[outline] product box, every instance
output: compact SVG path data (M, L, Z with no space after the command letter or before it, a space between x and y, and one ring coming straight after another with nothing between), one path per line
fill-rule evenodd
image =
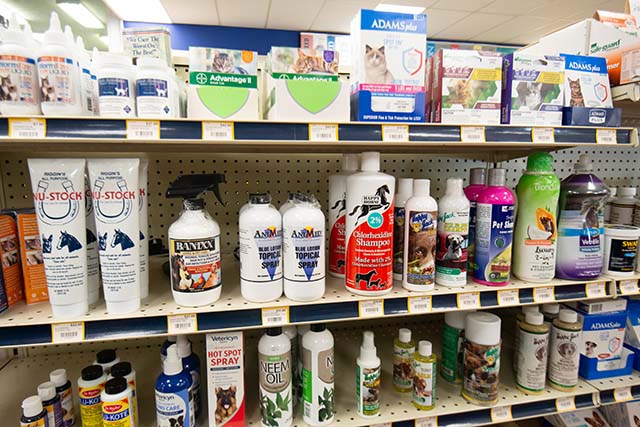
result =
M640 423L640 401L633 401L629 402L604 405L600 407L605 419L611 426L620 427L637 427Z
M627 0L625 3L625 13L628 14L633 15L636 20L636 22L640 22L640 0Z
M565 412L545 417L548 422L555 427L612 427L605 419L599 409L593 408L569 412ZM618 427L617 425L613 425L613 426Z
M501 123L506 124L527 125L558 126L562 124L562 109L564 101L564 74L565 62L564 58L555 56L540 56L515 53L503 57Z
M245 399L244 376L244 353L243 332L229 332L211 333L206 335L206 370L207 374L209 427L219 427L223 426L234 427L245 427Z
M0 216L0 258L1 262L0 275L0 312L4 311L11 305L13 305L24 298L22 287L22 277L20 265L19 244L16 222L11 216L4 214Z
M189 47L189 84L187 90L187 117L199 119L230 120L258 120L257 57L257 52L226 49Z
M351 40L350 35L340 35L320 33L316 33L300 32L300 47L304 49L326 50L337 51L339 55L338 73L349 73L351 69Z
M502 58L500 54L494 52L442 49L434 56L433 73L433 122L451 124L476 124L491 125L500 123L501 109L501 94Z
M627 300L623 298L609 299L603 299L589 300L566 303L569 305L579 310L588 314L595 314L612 312L623 311L627 310Z
M426 94L425 99L425 122L432 122L432 115L433 111L432 107L433 87L433 64L434 62L433 57L429 57L426 62L425 85Z
M562 54L561 56L565 58L565 100L564 105L568 107L575 107L610 108L613 106L608 74L605 59L598 57Z
M172 66L170 34L167 28L160 27L154 27L150 28L124 28L122 34L123 52L133 58L144 57L152 57L166 60L168 66Z
M582 333L583 345L580 353L588 358L595 358L601 361L619 359L623 348L627 313L623 311L589 314L580 310L576 310L580 321L583 325L583 335Z
M48 291L44 263L42 253L42 249L41 236L39 232L36 215L33 209L13 210L16 219L20 244L20 251L26 303L29 304L48 301Z
M618 49L607 52L605 56L608 70L610 83L612 87L625 84L632 82L640 81L640 38L637 43L622 49Z
M603 23L619 29L634 36L638 37L638 26L635 17L629 14L614 12L599 10L597 10L594 14L593 18Z
M640 299L631 297L628 300L627 318L625 334L625 343L639 350L640 350Z
M333 50L311 49L284 47L271 47L265 66L267 71L272 74L274 78L288 78L293 79L297 75L302 74L325 75L336 76L331 80L337 80L340 58L338 52Z
M360 10L351 23L352 61L351 80L351 119L355 121L393 121L424 122L425 110L425 80L427 17L424 13L416 15L368 10Z

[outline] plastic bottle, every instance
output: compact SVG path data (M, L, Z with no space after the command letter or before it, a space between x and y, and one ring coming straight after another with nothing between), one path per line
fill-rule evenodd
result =
M331 424L334 419L334 337L324 324L312 324L309 331L304 334L302 347L303 355L303 369L302 373L303 385L303 416L304 422L312 426L325 426Z
M545 389L547 365L547 355L549 336L549 326L544 324L544 317L542 313L538 312L530 312L525 314L525 320L519 323L519 334L520 338L515 357L518 358L518 367L515 380L517 388L527 394L534 395L538 395L543 393Z
M137 427L139 424L139 409L137 396L136 377L136 371L132 367L131 362L120 362L112 366L110 376L113 378L124 378L128 383L131 393L131 409L132 407L134 422Z
M79 64L80 81L81 91L81 100L83 115L90 116L95 115L94 95L93 94L94 85L92 77L93 73L92 72L91 55L86 51L83 39L81 36L77 36L75 45L76 53Z
M31 396L23 400L22 405L22 414L20 420L20 427L50 427L47 412L43 407L39 396Z
M239 215L239 238L240 274L241 292L244 299L254 302L263 302L272 301L280 297L283 291L282 242L282 218L278 210L271 203L271 196L267 193L256 193L249 196L249 203L244 206Z
M475 235L476 221L477 200L479 196L486 188L486 168L472 168L470 171L470 184L466 187L464 189L465 194L470 203L468 241L467 256L468 261L467 272L472 278L477 267L475 260Z
M150 57L139 57L137 60L137 70L135 79L136 99L137 113L139 117L157 117L162 118L175 117L179 117L176 107L175 98L176 95L173 86L173 79L170 74L166 62L161 59Z
M637 227L640 227L640 200L637 200L636 203L634 210L634 218L633 225Z
M436 397L437 361L436 355L432 353L432 345L430 341L419 341L418 346L418 350L415 354L413 364L414 374L413 378L412 401L415 407L421 410L430 410L435 407Z
M91 53L91 77L92 81L93 109L95 117L100 115L99 104L99 88L98 84L96 67L97 61L97 57L99 54L98 48L94 47Z
M515 327L513 348L518 350L520 339L520 323L524 321L527 313L532 312L539 312L540 307L537 304L532 306L523 306L520 312L516 313L516 321ZM514 374L518 371L518 357L512 357L513 366L513 370Z
M176 419L182 417L183 421L182 427L195 427L195 422L193 404L190 400L189 391L192 385L192 377L187 371L183 369L181 360L178 357L176 345L171 345L167 350L167 357L163 364L163 371L157 378L155 385L156 418L158 427L174 427Z
M407 200L413 196L414 179L410 178L399 178L396 192L394 200L394 245L393 252L394 256L393 269L393 280L402 281L403 275L404 249L405 206Z
M325 218L323 212L316 205L316 199L312 196L300 195L291 208L287 210L283 216L283 250L284 292L288 299L299 301L311 301L319 299L325 294Z
M515 210L515 198L511 190L505 186L506 173L505 169L490 169L488 175L488 186L479 196L477 200L475 243L475 263L478 267L474 272L473 280L478 283L493 286L502 286L508 284L510 276L511 256Z
M561 309L559 315L552 323L550 336L548 370L548 382L550 386L558 390L569 392L573 391L577 388L580 357L582 342L582 324L578 321L578 317L575 311L567 309Z
M411 338L411 330L406 328L400 328L397 336L394 341L393 364L393 386L396 391L404 393L412 391L413 367L413 361L416 344Z
M294 205L294 201L297 195L302 193L289 192L287 197L287 201L280 206L279 211L283 217L284 213Z
M63 413L60 398L56 392L55 384L51 382L44 382L37 387L38 396L40 397L43 406L47 413L49 422L49 426L58 427L63 427Z
M458 384L462 382L463 375L462 366L462 360L464 337L465 319L469 312L464 311L458 312L449 312L445 313L445 322L443 330L442 353L440 365L440 371L442 378L451 383Z
M192 345L186 335L178 335L176 343L178 357L182 360L183 369L191 375L192 379L192 385L190 390L190 394L193 398L194 416L197 421L200 417L203 405L201 383L201 365L199 357L192 351Z
M135 70L131 62L131 58L123 54L112 53L108 52L100 52L94 64L96 71L98 82L98 97L100 117L136 117L135 102Z
M63 416L63 427L69 427L74 424L75 420L72 386L70 381L67 377L66 369L56 369L49 374L50 381L54 383L56 387L56 392L60 399Z
M335 277L344 277L345 273L345 256L346 244L345 240L346 224L346 181L348 176L356 172L358 168L358 158L356 154L344 154L342 157L342 169L340 173L329 176L329 202L328 206L329 228L329 264L328 269L330 274Z
M381 364L380 359L376 353L376 348L374 342L374 333L371 331L364 331L362 344L360 348L360 354L356 362L356 372L357 378L356 382L357 412L361 417L368 418L372 418L378 416L380 412L381 374Z
M292 351L297 348L296 363L296 372L293 376L295 381L296 377L297 377L299 388L298 392L299 394L300 401L302 401L302 382L303 360L303 340L304 336L310 329L310 324L305 324L303 325L299 325L296 327L297 331L297 346L292 346ZM287 328L284 328L285 333L291 338L290 334L287 333ZM294 357L292 353L292 361ZM295 401L294 404L295 407Z
M544 317L544 323L549 326L551 326L552 322L559 316L560 305L556 303L548 303L542 305L542 309L541 311Z
M115 350L111 349L105 349L96 353L96 359L94 363L95 365L99 365L102 367L105 374L109 375L112 366L121 361L116 355Z
M438 206L436 200L430 196L430 179L415 179L413 196L405 202L405 227L404 236L403 287L411 291L421 292L433 290L435 286L435 270L437 238L437 220Z
M351 175L347 178L346 219L346 278L345 283L348 290L356 294L368 296L379 296L391 291L393 284L393 224L395 181L395 177L380 172L380 152L366 152L361 154L361 172Z
M121 377L108 380L105 385L104 389L101 394L103 423L103 427L136 427L135 423L132 402L132 392L126 379Z
M20 30L15 14L12 14L9 24L9 28L3 33L0 48L0 115L5 116L23 116L36 115L40 113L38 93L38 82L35 53L28 44L28 40L24 32Z
M496 404L498 400L499 385L501 338L501 319L494 314L483 312L477 312L468 314L465 320L465 336L463 360L463 371L464 375L462 389L462 396L468 401L477 405L488 406Z
M173 335L168 335L167 338L163 343L161 347L161 360L163 363L166 358L167 352L168 347L176 343L177 339L177 336Z
M517 277L528 282L547 282L555 276L556 245L557 233L556 214L561 182L553 172L553 157L547 153L539 152L529 155L527 161L527 167L517 186L518 213L514 233L512 270Z
M104 374L102 366L98 365L90 365L81 370L81 376L78 380L78 390L80 411L82 427L103 427L102 412L101 393L108 377Z
M463 190L463 180L459 178L448 178L446 184L446 190L444 195L438 203L436 264L436 284L453 287L464 286L467 282L467 254L469 221L470 203Z
M301 376L302 368L298 369L298 364L302 363L301 358L299 361L299 355L302 351L301 344L302 346L302 337L298 338L297 326L292 325L283 327L283 333L289 338L291 347L292 385L292 398L294 410L300 402L302 397L302 380Z
M82 107L80 97L80 79L77 66L74 61L74 52L68 47L64 33L62 32L58 15L52 11L50 19L50 27L44 34L42 47L37 61L40 92L39 94L42 112L45 116L77 116L82 114Z
M617 194L611 205L610 212L610 224L633 225L635 203L639 200L635 199L636 193L636 187L622 187L617 189Z
M291 347L288 337L284 335L281 328L276 328L268 328L259 341L258 346L259 368L258 374L259 380L259 394L260 402L268 402L261 405L261 427L291 427L293 417L292 394L292 383Z
M600 275L603 264L604 234L603 206L609 194L607 186L597 177L591 173L593 166L587 155L581 155L579 161L574 166L574 173L566 178L561 183L561 190L559 202L557 251L556 266L556 277L564 279L577 280L596 278Z
M610 214L612 205L614 200L615 200L617 192L617 187L609 187L610 192L610 196L607 199L605 203L604 212L604 219L605 223L610 223Z

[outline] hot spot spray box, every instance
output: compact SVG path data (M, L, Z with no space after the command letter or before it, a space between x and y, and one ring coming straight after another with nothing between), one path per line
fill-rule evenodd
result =
M400 121L423 122L425 114L425 78L427 18L425 14L416 15L366 10L361 10L351 22L352 48L351 97L351 119L361 121Z
M211 333L206 335L206 366L207 374L209 427L244 427L245 423L244 363L243 332L229 332Z

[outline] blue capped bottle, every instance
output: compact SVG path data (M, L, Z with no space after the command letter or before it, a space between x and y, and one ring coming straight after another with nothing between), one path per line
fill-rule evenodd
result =
M167 356L163 365L163 371L157 379L155 387L156 413L158 427L172 427L177 424L183 427L195 427L195 422L193 404L189 398L189 391L192 386L192 379L190 374L187 370L183 369L182 362L178 356L177 351L177 346L174 344L167 349Z

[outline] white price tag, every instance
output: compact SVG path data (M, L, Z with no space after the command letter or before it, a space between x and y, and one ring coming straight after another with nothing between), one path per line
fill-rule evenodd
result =
M70 322L66 323L55 323L51 324L52 334L52 343L55 344L79 342L84 341L85 335L84 322Z
M532 143L555 143L554 128L548 127L533 127L532 130Z
M555 302L554 286L549 287L545 287L533 288L533 299L536 304L543 303Z
M380 317L384 316L384 300L362 300L364 301L359 301L358 306L359 318L375 317Z
M475 309L480 308L480 292L468 292L466 293L461 293L457 294L457 307L462 310L469 309Z
M210 141L234 141L234 122L222 122L202 121L202 139Z
M371 424L370 427L391 427L392 425L392 423L380 423L376 424Z
M35 138L43 139L46 135L46 121L42 118L9 118L8 125L8 138L30 138L37 139Z
M461 126L460 129L461 138L461 142L468 142L472 143L479 142L486 142L485 131L485 126Z
M414 427L437 427L438 425L437 416L432 417L416 418L414 421Z
M617 144L617 133L615 129L607 129L598 128L596 131L596 144Z
M565 397L557 398L555 402L556 406L557 412L563 412L572 411L576 409L574 396L569 396Z
M167 316L167 328L168 334L173 335L185 334L190 333L194 333L198 331L197 314L185 314L183 315L171 315Z
M519 289L505 289L503 290L497 290L497 300L499 306L507 306L518 305L520 304L519 297Z
M512 410L511 406L504 406L502 407L497 407L491 408L491 414L490 414L492 422L497 422L508 421L512 420Z
M429 294L429 296L408 297L407 301L408 313L412 314L429 313L432 308L432 298Z
M156 120L126 120L126 138L133 140L160 140L160 121Z
M409 129L408 125L382 125L382 142L409 142Z
M628 280L623 280L619 281L619 290L621 294L626 295L631 295L636 294L639 292L638 285L638 280L636 279L632 279Z
M602 298L607 296L606 291L606 282L598 282L596 283L590 283L586 285L585 291L587 298Z
M312 141L322 142L323 141L329 141L333 142L338 141L338 124L319 124L309 123L309 140Z
M289 307L274 307L270 308L262 308L262 326L272 326L285 325L289 323Z
M631 387L623 387L615 389L614 390L614 400L617 402L621 402L628 401L633 399L633 395L631 389Z

